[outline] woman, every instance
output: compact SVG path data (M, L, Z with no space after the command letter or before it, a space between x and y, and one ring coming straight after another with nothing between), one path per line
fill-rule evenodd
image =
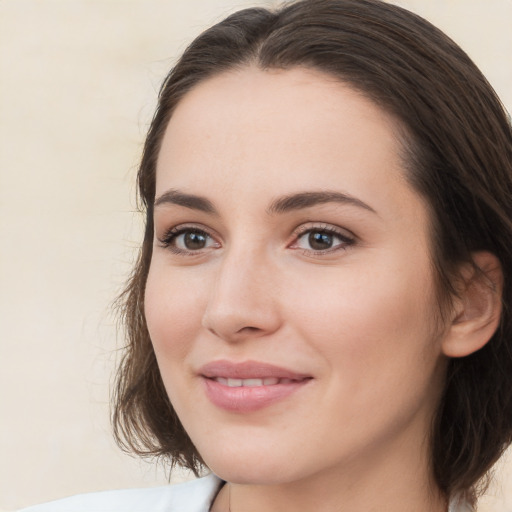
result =
M464 511L475 505L487 473L509 443L512 430L511 390L512 132L504 111L488 83L462 50L429 23L403 9L375 0L304 0L272 12L259 8L240 11L198 36L166 79L145 146L139 174L139 191L148 217L141 255L123 298L129 345L117 381L114 424L120 444L142 455L159 455L199 473L209 467L211 476L181 486L141 491L119 491L74 498L38 510L299 511Z

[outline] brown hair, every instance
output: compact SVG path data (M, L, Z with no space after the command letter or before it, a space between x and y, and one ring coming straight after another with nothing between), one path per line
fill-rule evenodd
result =
M164 81L160 93L158 107L147 136L138 177L139 190L146 216L146 228L140 257L121 300L129 344L117 376L113 421L117 442L139 454L164 456L197 472L203 463L174 411L163 386L144 317L144 290L152 253L155 186L155 165L165 128L179 100L198 83L224 71L252 64L264 69L302 66L321 70L351 85L398 118L406 129L408 174L411 184L430 204L433 229L433 260L444 295L452 296L454 272L461 262L470 262L472 251L487 250L498 256L504 272L503 313L498 331L484 348L468 357L450 360L444 393L432 428L431 461L437 484L446 495L461 493L471 500L479 483L512 439L512 130L500 101L477 67L453 41L425 20L401 8L376 0L302 0L273 11L255 8L238 11L196 38Z

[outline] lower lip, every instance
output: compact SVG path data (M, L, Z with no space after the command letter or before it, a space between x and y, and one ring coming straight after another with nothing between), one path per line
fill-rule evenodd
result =
M206 394L212 403L218 407L229 411L242 413L256 411L269 406L288 397L302 388L309 383L312 379L306 379L287 383L264 386L246 387L230 387L208 378L203 378L205 384Z

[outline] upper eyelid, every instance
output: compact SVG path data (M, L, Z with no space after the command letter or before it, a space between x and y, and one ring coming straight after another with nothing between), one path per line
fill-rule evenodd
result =
M355 236L352 231L351 231L346 228L329 223L313 221L302 222L302 223L292 230L292 234L300 234L312 230L323 230L337 232L341 234L346 233L354 238ZM213 236L217 236L216 231L201 223L191 222L182 222L184 223L179 223L163 230L166 233L175 232L188 229L202 231Z
M350 230L346 228L341 227L334 224L313 221L304 223L297 227L294 231L294 236L299 236L304 234L310 231L325 231L336 234L340 236L356 240L356 235Z
M163 237L172 234L179 234L180 232L193 231L193 230L203 232L213 238L217 237L215 231L200 223L180 223L167 228L163 229Z

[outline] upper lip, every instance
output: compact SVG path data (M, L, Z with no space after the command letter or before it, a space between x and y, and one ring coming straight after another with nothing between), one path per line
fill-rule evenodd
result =
M219 377L237 379L262 379L270 377L283 379L302 380L312 377L310 375L290 370L267 363L255 361L233 362L226 360L218 360L206 364L199 369L199 374L207 378L217 378Z

